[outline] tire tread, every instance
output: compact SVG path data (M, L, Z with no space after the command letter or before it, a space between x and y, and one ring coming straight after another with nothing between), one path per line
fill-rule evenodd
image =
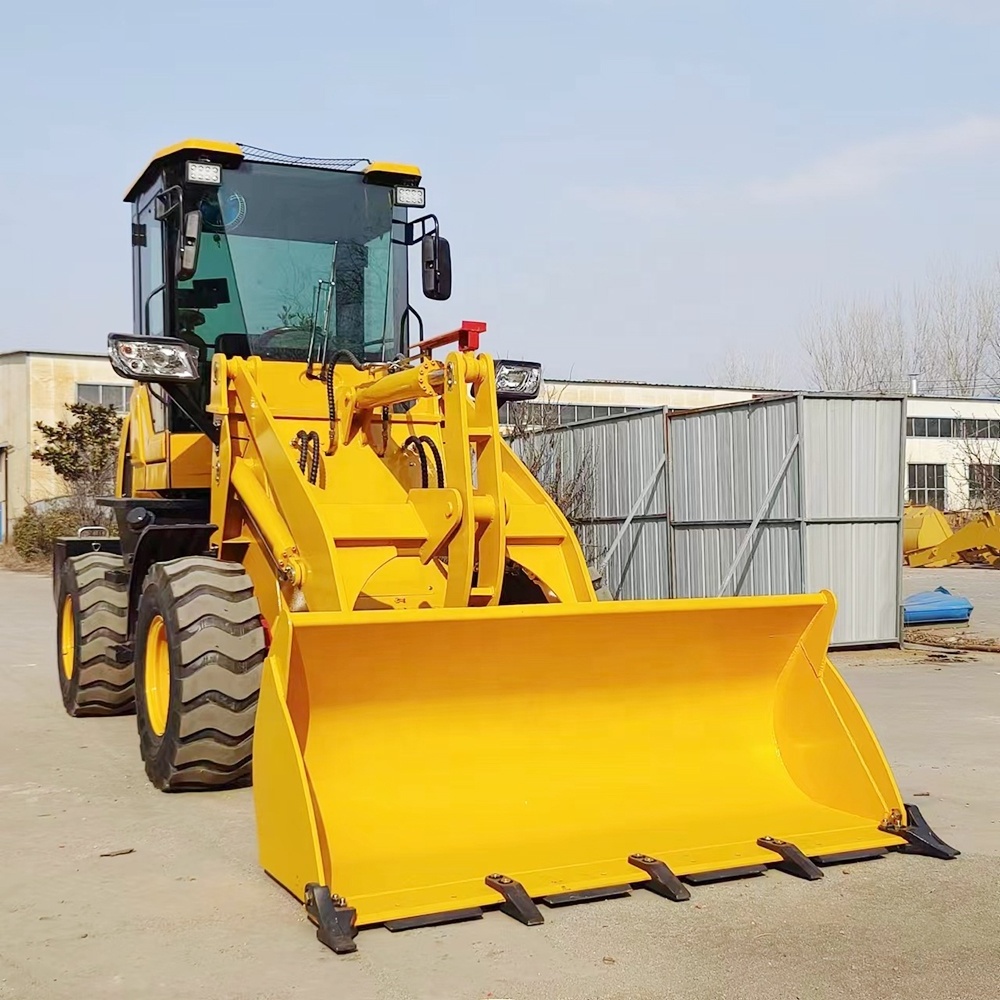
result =
M155 586L181 662L171 667L179 683L180 697L170 708L180 716L163 737L169 744L153 756L144 752L147 773L154 785L165 790L218 789L245 786L251 782L253 732L263 665L267 650L258 601L253 592L253 584L242 565L197 556L156 564L151 570L146 587Z
M68 714L77 717L122 715L134 711L134 668L131 662L122 664L117 661L115 647L127 640L128 593L126 584L111 582L105 578L109 570L121 570L124 564L121 556L112 553L96 552L75 556L70 561L78 610L77 626L79 638L76 688L73 694L63 696Z

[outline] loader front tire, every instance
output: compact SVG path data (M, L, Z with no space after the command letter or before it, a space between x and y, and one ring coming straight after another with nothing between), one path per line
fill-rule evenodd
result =
M253 730L267 640L251 580L241 565L198 556L153 564L146 578L137 612L135 652L137 721L141 754L149 780L158 789L170 791L231 788L250 784Z
M119 663L116 648L127 640L128 587L125 583L108 582L105 575L110 571L124 569L122 557L113 553L92 552L67 559L62 566L57 595L57 671L65 711L72 717L111 716L129 713L134 709L134 676L132 662Z

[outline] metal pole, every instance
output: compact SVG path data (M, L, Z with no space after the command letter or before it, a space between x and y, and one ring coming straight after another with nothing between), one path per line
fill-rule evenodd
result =
M808 592L809 575L811 559L810 557L807 515L810 509L809 504L810 499L807 477L805 447L799 448L797 465L799 474L798 494L797 500L798 508L799 554L800 559L799 592L804 594ZM796 395L796 431L802 437L805 431L806 409L804 394Z
M908 400L902 397L899 401L901 410L900 451L898 478L898 493L895 513L898 519L895 584L896 588L895 603L897 614L895 626L897 645L902 648L904 637L903 577L904 523L904 508L907 498L907 462L906 457Z

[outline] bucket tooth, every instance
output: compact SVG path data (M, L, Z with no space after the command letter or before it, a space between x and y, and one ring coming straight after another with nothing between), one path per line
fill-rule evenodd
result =
M505 901L500 907L501 911L528 926L534 926L544 923L544 918L527 892L519 882L503 874L495 873L485 877L485 884L503 896Z
M412 917L388 920L384 922L385 928L392 932L398 932L418 928L466 921L481 918L483 914L480 906L448 911L444 911Z
M355 909L346 905L346 901L340 896L332 895L328 887L315 883L308 883L305 888L305 908L310 919L317 924L317 939L339 955L357 951L357 946L354 938L357 933Z
M644 871L650 876L649 880L641 883L641 887L676 902L690 900L690 891L671 870L664 862L650 856L642 854L634 854L629 856L628 863Z
M880 828L903 838L908 843L900 849L904 853L923 855L944 860L950 860L960 855L960 851L947 844L936 835L927 823L917 806L905 803L906 815L906 824L902 824L902 818L895 812Z
M765 836L757 839L757 845L780 855L783 861L773 866L777 869L806 880L817 880L824 877L823 871L795 845L786 841Z

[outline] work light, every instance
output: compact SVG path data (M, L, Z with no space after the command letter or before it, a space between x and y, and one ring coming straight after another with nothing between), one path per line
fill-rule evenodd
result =
M497 398L506 401L518 401L535 399L541 390L541 364L533 362L499 360L495 366Z
M217 186L221 184L221 172L222 168L220 164L201 161L186 161L186 180L191 183L197 183Z
M423 208L425 205L425 189L421 187L398 185L394 189L394 205L401 207Z

